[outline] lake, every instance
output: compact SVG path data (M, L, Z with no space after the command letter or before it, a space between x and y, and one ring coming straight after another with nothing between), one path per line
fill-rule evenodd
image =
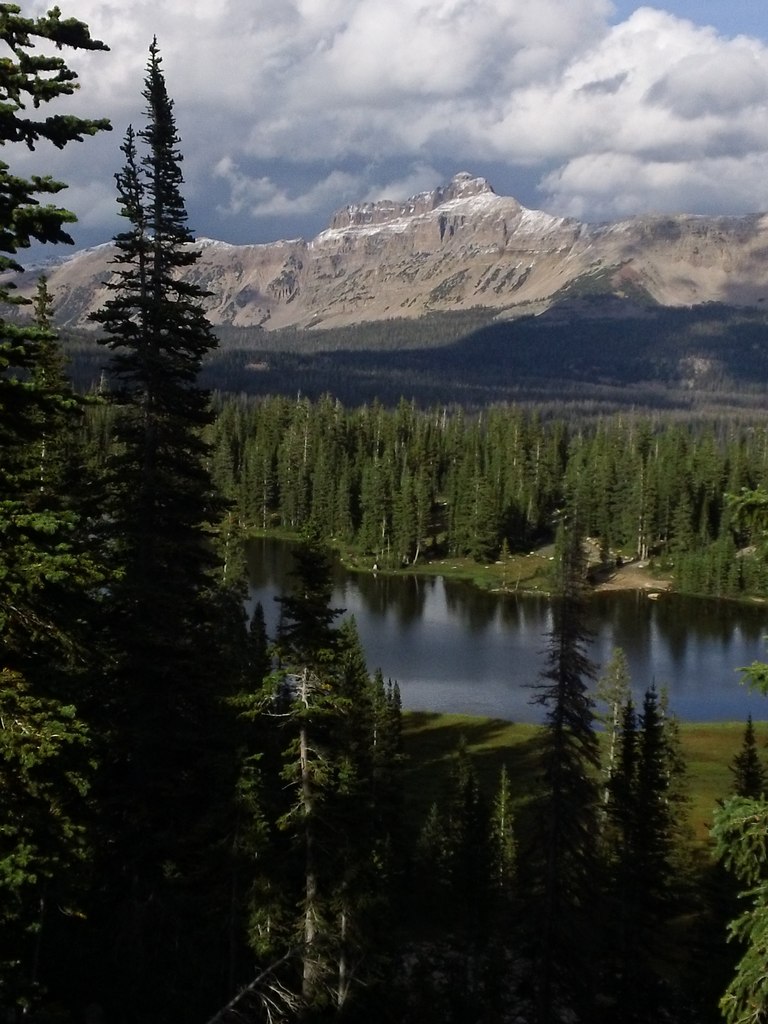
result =
M385 677L399 682L404 708L468 714L525 722L541 722L541 708L531 704L532 690L545 666L551 611L547 598L494 594L442 578L349 573L336 565L333 604L355 618L370 671L380 667ZM767 660L768 608L665 594L653 601L640 592L599 593L589 599L590 624L595 640L588 652L592 661L605 666L617 646L627 655L636 702L640 704L645 689L653 683L668 690L672 711L684 721L744 721L750 712L756 720L768 718L768 698L754 694L740 684L738 668L757 660ZM274 635L280 606L272 599L286 592L292 561L289 543L258 539L249 544L250 606L261 600L270 636Z

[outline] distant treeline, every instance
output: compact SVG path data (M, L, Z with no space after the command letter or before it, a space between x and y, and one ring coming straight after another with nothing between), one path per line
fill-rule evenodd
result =
M413 320L391 320L332 329L266 331L218 327L219 348L205 361L203 381L207 387L231 393L306 395L315 400L328 393L350 406L377 400L394 406L402 395L423 407L446 402L474 409L501 402L532 403L545 410L565 402L582 411L622 411L637 407L691 412L764 408L768 373L768 325L764 312L714 305L683 309L629 307L623 316L614 301L607 316L599 315L607 299L598 296L575 307L564 305L541 316L504 321L491 319L485 309L432 315ZM73 335L65 340L76 384L86 390L99 382L105 355L91 335Z
M521 552L553 539L557 522L576 513L587 534L595 539L606 563L618 557L653 559L673 572L680 591L729 596L768 590L768 567L761 553L763 539L738 512L738 495L768 486L768 425L727 425L722 422L672 423L665 417L617 416L572 424L511 406L494 406L475 414L439 407L424 411L403 400L394 410L377 403L349 409L327 395L316 403L307 398L221 399L212 436L215 478L247 526L298 530L309 524L325 537L359 548L385 567L407 566L426 556L471 556L480 561L497 559L505 552Z

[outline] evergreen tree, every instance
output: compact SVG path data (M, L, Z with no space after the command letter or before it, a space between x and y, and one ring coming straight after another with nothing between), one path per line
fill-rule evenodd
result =
M217 860L212 855L214 829L220 830L229 799L230 759L223 698L232 684L227 621L242 622L231 601L214 592L216 560L210 531L220 512L205 462L209 451L200 433L210 419L208 396L196 383L201 361L216 344L201 304L205 293L180 277L199 258L187 226L173 104L167 93L157 43L151 43L144 90L147 124L138 134L129 127L122 148L126 163L116 177L120 211L129 226L115 238L117 253L110 297L94 318L106 332L113 355L110 368L116 443L107 465L104 531L116 579L105 599L104 633L111 656L93 711L105 744L105 767L97 796L104 834L100 880L104 888L92 917L101 927L99 945L113 959L102 995L114 1020L151 1022L222 997L225 971L215 945ZM206 971L195 965L204 956Z
M281 620L277 646L283 681L282 688L289 741L285 751L285 776L295 794L279 825L290 834L300 880L300 920L297 928L301 967L300 990L303 1004L308 1008L324 1004L334 987L331 949L339 937L332 919L332 889L336 879L334 868L340 836L333 834L333 813L327 813L327 804L334 800L343 754L334 741L347 708L338 688L339 634L334 622L341 610L331 607L332 582L329 552L317 543L307 541L295 551L295 591L281 598Z
M611 781L616 770L621 732L621 724L623 711L630 699L630 677L626 656L621 648L615 648L611 659L598 680L595 695L596 701L606 705L606 710L595 717L602 723L607 735L606 763L603 772L606 782L603 793L603 802L608 803Z
M350 617L339 628L340 660L337 689L341 712L333 736L337 765L335 783L325 812L337 837L332 875L332 905L337 933L335 948L335 1005L340 1009L347 1006L361 981L361 967L367 959L366 977L371 978L373 964L380 956L371 940L373 935L381 936L380 918L386 915L388 892L385 883L392 873L390 841L392 826L384 801L383 777L377 770L377 739L381 729L376 720L376 689L368 673L355 622Z
M263 686L272 667L272 657L266 627L263 606L258 601L252 615L248 630L248 645L247 649L248 661L248 677L251 685L259 689Z
M491 884L497 896L508 897L515 878L517 855L517 846L514 829L514 810L508 771L503 765L500 773L499 783L491 814Z
M480 790L478 778L462 736L452 772L448 810L448 841L450 894L458 924L475 941L486 934L492 866L489 813Z
M739 942L741 955L734 974L720 1001L720 1009L727 1024L763 1024L768 1018L768 974L765 967L768 956L768 817L768 802L763 798L733 796L715 810L712 832L716 854L741 885L742 912L728 925L728 937Z
M52 200L66 185L44 174L22 175L0 160L0 341L0 704L0 992L0 1004L8 1016L32 1011L65 968L67 936L60 945L51 942L49 908L57 904L79 914L81 873L76 868L86 852L83 795L92 773L87 734L80 715L78 685L85 660L83 598L99 580L95 564L78 546L79 516L54 487L52 453L76 413L71 387L54 368L58 360L57 339L47 319L47 303L39 305L35 323L24 323L12 316L24 302L14 293L13 271L22 270L16 255L34 243L72 243L65 226L77 218ZM0 3L0 38L5 46L0 70L1 144L9 148L16 142L32 152L49 143L61 149L109 127L108 122L59 113L37 117L39 107L75 92L77 79L60 50L107 50L102 42L92 39L84 22L63 18L57 7L41 18L24 18L17 3Z
M741 748L739 752L734 758L730 766L733 776L733 790L734 794L741 797L758 798L764 794L766 782L766 771L758 753L753 722L750 713L746 724Z
M401 861L403 830L402 812L404 796L402 782L402 767L404 760L402 737L401 700L398 684L389 679L385 686L381 670L376 670L372 684L373 719L372 756L374 812L376 816L375 834L379 837L381 847L376 855L383 880L398 873Z
M290 959L279 972L279 985L290 1001L297 1000L306 1014L350 1009L360 991L360 983L374 984L382 951L390 940L382 923L388 919L388 880L394 876L399 823L393 821L399 809L400 712L396 688L370 679L353 619L335 623L341 611L331 606L333 583L329 551L313 537L296 547L292 590L280 598L281 616L275 647L278 669L267 678L261 701L261 724L273 734L266 741L261 775L267 792L269 825L273 830L273 850L265 855L266 876L258 880L253 897L262 901L262 909L252 908L261 930L253 949L272 962ZM270 940L265 942L265 908L269 908ZM279 747L279 764L275 766L271 758L272 746Z
M553 622L548 651L548 666L533 700L546 710L542 757L544 792L540 801L536 839L538 867L537 905L529 911L538 924L535 939L537 950L536 991L538 1024L548 1024L559 1017L558 1005L569 1005L585 1020L596 988L595 972L597 833L597 775L599 760L592 701L587 687L595 671L584 650L590 635L585 623L583 596L586 565L580 530L559 528L556 567L557 598L553 605Z
M33 301L34 321L39 333L39 348L30 379L40 395L45 413L41 410L39 439L36 443L37 467L37 485L39 493L61 502L66 500L67 489L64 477L67 448L72 446L79 404L64 370L65 364L59 341L52 324L53 302L44 276L38 280L38 287Z
M613 903L607 926L610 969L606 973L607 985L627 1021L653 1022L674 1004L676 979L666 966L677 955L668 923L680 912L686 882L684 809L681 782L684 775L674 720L669 718L654 686L645 692L641 714L637 719L631 700L626 703L622 719L618 763L609 783L608 815L612 873L609 897Z
M663 713L655 687L651 687L645 692L639 724L638 760L636 782L636 804L637 814L634 852L638 869L638 876L643 878L644 903L648 913L657 916L666 899L672 872L671 858L674 841L673 805L671 801L671 759L673 752L670 746Z
M84 581L77 576L83 565L73 554L72 536L77 522L72 510L64 509L54 487L45 487L45 447L72 419L76 405L71 387L55 365L59 359L56 336L50 327L48 295L39 293L35 321L32 325L0 320L0 528L3 538L0 564L0 620L3 667L20 668L20 660L55 636L60 647L66 644L65 632L45 607L51 583L70 581L76 591ZM17 4L0 4L0 37L9 52L2 65L0 96L4 114L0 143L22 143L32 151L43 141L61 148L109 127L108 122L59 114L40 119L28 117L25 110L73 93L78 79L61 56L32 51L48 42L54 48L105 50L105 44L91 38L86 25L74 19L63 20L57 8L41 19L22 18ZM37 174L28 179L12 173L9 165L0 160L0 271L21 271L15 255L33 242L72 243L64 226L76 218L69 211L42 201L64 189L65 184ZM0 285L0 303L16 307L26 302L14 294L13 274L6 273ZM34 661L42 661L42 649Z
M84 798L91 781L92 767L87 732L73 705L38 694L19 673L4 668L0 673L0 813L0 892L2 896L0 915L0 1007L12 1015L14 1005L27 1011L62 984L71 920L81 915L87 874L84 867L89 851L86 828L88 817Z
M758 793L734 795L715 808L712 831L716 856L741 886L742 911L728 924L728 938L738 940L740 956L734 974L720 1000L720 1009L727 1024L760 1024L768 1019L768 974L764 968L768 958L768 803L762 790ZM747 527L756 541L764 543L768 525L768 496L762 486L728 498L733 521ZM732 766L738 771L749 765L750 771L742 777L751 786L757 782L757 777L750 716L741 751ZM755 662L743 671L744 682L764 695L768 695L768 662Z

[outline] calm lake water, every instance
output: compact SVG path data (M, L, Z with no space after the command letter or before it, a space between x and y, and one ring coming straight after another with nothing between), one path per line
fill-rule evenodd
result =
M372 574L349 574L337 565L333 604L355 617L370 671L380 667L385 677L398 681L405 709L463 713L527 722L541 721L541 709L529 703L544 666L551 619L549 602L543 598L488 594L467 585L437 578L376 576ZM741 685L738 668L757 660L767 660L768 609L663 594L656 601L634 591L595 595L590 601L590 625L596 638L588 654L599 666L607 663L616 647L622 647L628 659L636 700L653 683L668 690L672 709L683 721L744 721L750 712L756 720L768 718L768 697L757 696ZM272 599L286 592L292 561L289 544L266 540L253 542L249 547L250 605L262 601L270 635L274 635L280 606Z

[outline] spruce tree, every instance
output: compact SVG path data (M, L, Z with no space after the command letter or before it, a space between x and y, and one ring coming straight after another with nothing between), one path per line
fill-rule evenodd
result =
M0 303L5 307L0 322L0 531L4 540L0 554L0 667L20 668L20 662L49 638L66 647L66 634L45 604L51 582L70 583L79 590L78 568L84 567L73 554L71 540L77 520L72 511L63 509L54 488L46 488L41 478L45 439L61 432L73 415L76 403L70 386L60 373L50 374L51 362L56 360L57 340L49 321L47 300L38 304L39 315L33 323L18 322L16 315L27 301L16 295L12 272L22 270L16 255L34 243L72 243L64 226L76 220L74 214L48 201L66 185L40 173L26 178L12 172L9 164L0 160L0 271L5 272L0 285ZM75 92L78 78L61 56L43 53L47 42L54 49L107 50L105 43L92 39L86 25L74 19L63 19L57 8L41 19L24 18L17 4L0 4L0 37L6 48L0 74L0 103L3 113L0 141L4 146L17 143L34 152L42 142L60 148L110 127L108 122L60 114L35 119L26 111Z
M595 670L585 651L590 635L585 622L583 599L586 564L581 534L575 526L558 530L556 576L557 597L552 608L553 621L545 670L533 701L545 709L542 761L544 791L539 803L536 835L538 884L537 905L530 910L538 925L534 939L537 950L536 987L537 1021L546 1024L559 1018L558 1006L569 1006L585 1019L595 991L595 969L598 771L599 759L592 700L588 687Z
M740 912L728 924L728 939L737 941L739 957L734 973L720 1000L719 1006L726 1024L757 1024L768 1019L768 975L765 969L768 950L768 801L762 787L764 780L754 746L754 735L750 715L741 750L732 764L736 786L760 787L760 791L733 795L715 807L712 831L716 856L740 886ZM753 540L763 548L768 530L768 495L761 486L753 490L743 489L739 494L726 496L732 524L748 531ZM768 662L754 662L742 671L744 682L758 692L768 696Z
M502 765L498 786L494 799L490 820L491 830L491 886L497 898L508 899L514 884L517 858L517 844L515 834L515 815L509 775L506 765Z
M289 736L284 776L295 792L294 801L282 818L281 827L290 833L299 871L301 895L298 927L301 967L300 991L303 1004L311 1010L334 998L330 993L346 990L346 981L336 972L335 946L346 959L346 938L337 926L333 905L340 865L338 856L348 837L338 817L340 791L355 786L354 769L340 735L347 730L348 700L341 692L341 636L335 622L341 610L331 607L332 583L330 553L314 538L303 543L295 553L295 591L280 599L282 612L277 648L285 680L283 688Z
M81 598L92 590L99 576L93 561L78 546L79 516L56 491L46 459L76 414L72 390L62 376L45 373L57 359L57 338L44 316L26 324L20 316L24 302L15 292L13 272L22 270L17 255L33 243L72 243L66 227L76 216L52 200L66 186L43 172L25 175L0 160L0 458L0 902L0 1005L8 1017L35 1012L65 963L69 932L60 945L51 938L50 922L64 923L64 915L51 912L57 905L73 915L80 912L81 863L87 851L83 797L92 773L87 733L79 713L79 678L85 659ZM0 38L4 47L0 67L0 143L7 154L15 145L32 152L49 143L61 149L109 127L108 122L62 114L38 115L43 105L71 95L77 88L77 74L68 67L61 50L107 50L78 19L64 19L56 7L42 18L24 18L18 4L0 3Z
M608 782L607 824L605 829L607 844L612 853L610 860L611 873L608 883L612 905L610 932L618 1001L623 1005L630 1005L630 975L634 968L635 938L633 915L638 892L638 875L634 855L634 847L638 818L635 794L638 762L638 743L637 716L630 697L622 707L616 761Z
M768 975L765 969L768 945L768 801L764 793L750 796L734 795L715 808L712 831L716 855L740 885L741 912L728 924L728 938L737 941L740 957L732 977L720 1000L720 1009L727 1024L757 1024L768 1019ZM768 695L768 662L755 662L743 671L745 682L764 695ZM768 504L762 494L758 503L754 494L749 494L748 505L756 532L765 535Z
M605 710L596 715L597 720L601 722L607 735L606 752L606 762L603 768L605 783L603 790L603 802L607 803L609 799L611 780L616 770L619 753L619 746L623 710L629 701L631 692L629 670L626 656L622 648L616 648L604 671L598 679L595 694L596 702L605 705Z
M740 955L734 974L720 1000L720 1009L726 1024L760 1024L768 1018L768 974L765 968L768 949L768 802L764 798L732 796L716 809L712 829L716 854L741 886L741 912L728 924L728 938L737 941Z
M674 806L670 799L672 777L670 772L672 751L670 747L663 712L656 689L652 686L645 693L639 722L638 753L636 789L637 823L634 852L637 859L638 875L643 877L644 902L648 913L655 918L665 901L672 873L671 857L674 840Z
M403 803L402 770L404 759L402 738L401 699L398 684L390 679L385 685L380 668L374 674L372 685L373 719L372 754L372 777L374 812L376 823L375 831L380 845L376 857L382 879L391 881L393 876L401 870L403 846Z
M765 793L766 777L766 771L758 752L753 722L750 713L745 728L741 749L733 759L730 766L733 776L733 793L739 797L759 798Z
M262 899L262 908L253 907L254 920L260 921L261 932L253 946L262 961L282 964L288 952L295 970L287 963L278 973L281 990L300 1003L308 1015L331 1008L348 1013L362 980L372 983L380 953L373 941L386 917L387 879L393 872L392 856L395 773L399 758L399 703L395 690L370 679L353 619L336 624L340 611L331 605L333 585L330 551L315 537L309 537L296 548L293 587L280 599L281 619L275 644L276 671L266 679L261 699L261 728L270 730L262 774L266 790L272 793L268 808L274 846L261 862L266 875L257 879L256 899ZM271 752L278 741L281 747L280 779L275 779ZM269 907L269 924L262 909ZM271 941L263 941L268 927Z
M129 224L117 237L111 296L94 318L103 328L113 355L109 369L110 398L115 408L115 445L107 466L105 512L101 524L116 579L105 599L104 634L111 655L93 712L104 738L105 767L98 793L100 821L105 830L100 879L104 888L92 917L101 924L100 947L114 961L103 994L114 1020L162 1020L223 996L223 970L215 938L217 859L211 854L230 797L227 723L222 704L230 686L231 630L221 620L239 621L240 612L215 589L217 562L210 532L220 513L206 465L208 449L200 433L211 417L208 395L196 382L203 358L216 344L201 303L205 293L181 276L198 258L187 223L178 135L157 44L152 41L145 79L146 127L137 132L129 127L122 147L125 163L116 177L120 212Z
M606 973L607 986L627 1021L645 1022L658 1020L678 996L674 988L679 980L665 966L678 955L668 923L681 911L686 881L684 866L686 830L682 781L686 772L679 753L676 726L654 686L645 692L641 713L636 717L631 700L624 707L616 768L609 783L607 843L611 868L609 890L611 912L607 919L609 969Z

